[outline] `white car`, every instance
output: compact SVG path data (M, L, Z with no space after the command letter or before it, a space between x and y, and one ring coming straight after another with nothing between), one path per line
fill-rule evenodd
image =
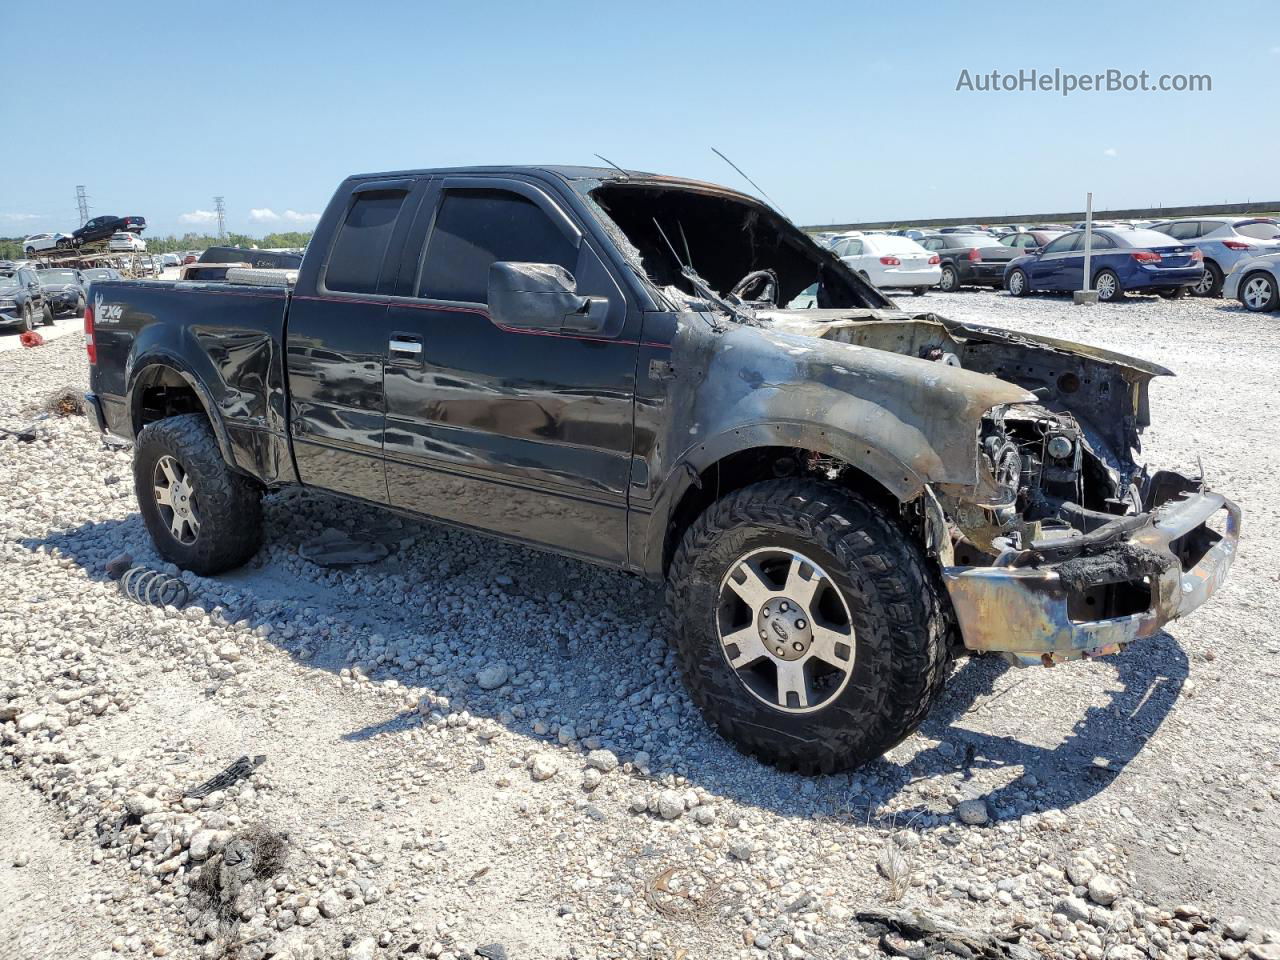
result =
M121 231L113 234L110 238L108 245L109 252L142 252L146 250L146 242L136 234L131 232Z
M176 253L164 253L162 256L162 263L164 267L177 266L181 265L182 259L180 255Z
M37 252L52 249L61 249L71 245L71 237L60 233L42 233L25 237L23 241L23 249L28 257Z
M931 287L940 282L942 273L939 256L928 251L914 240L905 237L882 234L842 235L833 242L831 249L844 262L876 287L882 289L911 289L916 296L922 295Z

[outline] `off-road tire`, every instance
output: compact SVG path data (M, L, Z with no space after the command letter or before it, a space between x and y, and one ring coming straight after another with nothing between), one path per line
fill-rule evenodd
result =
M673 559L667 587L668 615L685 684L709 723L740 750L779 768L813 774L853 768L879 756L907 737L923 720L945 685L951 612L921 550L900 525L865 498L830 483L787 478L756 483L731 494L710 506L687 530ZM849 606L854 632L854 664L848 684L824 706L806 714L773 709L750 693L726 660L717 627L719 592L727 571L744 553L765 546L795 549L822 566Z
M233 471L224 460L208 421L202 414L187 414L156 421L146 426L137 437L134 454L135 491L144 522L159 553L178 566L201 575L213 575L242 565L258 551L262 537L261 489L251 480ZM200 528L194 542L186 545L173 536L156 503L154 480L157 461L164 455L174 457L192 479L195 497L199 504Z

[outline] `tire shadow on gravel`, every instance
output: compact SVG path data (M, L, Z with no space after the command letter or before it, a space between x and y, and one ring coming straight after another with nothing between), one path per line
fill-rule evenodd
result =
M739 754L690 711L679 720L680 759L673 767L693 785L741 804L800 818L831 810L861 810L859 818L875 824L874 811L900 795L917 796L916 784L934 778L971 780L975 771L1021 770L985 796L993 822L1013 820L1029 812L1067 810L1103 792L1140 753L1174 707L1189 671L1187 656L1171 635L1162 632L1096 664L1068 664L1055 669L1063 674L1061 697L1079 696L1080 684L1066 682L1071 671L1101 671L1086 686L1090 703L1056 746L1043 746L1027 738L977 730L994 709L1005 717L1025 714L1025 726L1052 740L1059 728L1037 701L1017 688L1041 667L1017 671L995 656L965 658L953 671L944 694L914 737L885 756L851 773L811 777L777 771ZM54 547L78 564L91 580L108 581L105 562L121 543L143 531L138 514L94 523L20 541L31 552ZM372 669L369 679L448 690L455 708L503 725L504 697L479 690L468 676L452 674L425 679L390 662ZM597 672L597 658L565 649L565 639L552 632L521 649L535 671L557 673L565 687L589 689ZM630 579L569 560L547 565L542 554L509 547L516 552L506 560L530 570L528 587L551 590L587 575L619 578L619 586ZM647 708L609 700L608 695L560 701L563 714L575 725L598 718L603 709L643 715ZM380 721L342 735L347 742L406 734L421 723L416 711L397 710ZM952 822L947 803L932 802L898 807L892 816L897 825L925 816L924 823L946 826ZM627 594L631 606L621 621L629 628L651 627L658 614L656 594ZM362 600L362 616L394 631L416 617L399 608ZM341 660L299 660L296 647L272 634L271 641L308 669L336 674ZM651 746L625 735L605 744L623 756ZM256 576L279 577L269 572L248 570L232 575L235 590L251 589ZM533 733L528 720L506 724L517 734L554 743L554 738ZM667 666L652 663L652 688L660 691ZM623 648L605 645L596 653L600 659L627 655ZM673 768L669 763L654 763L655 775ZM1070 714L1070 707L1059 702L1053 715ZM1027 774L1039 781L1029 799Z

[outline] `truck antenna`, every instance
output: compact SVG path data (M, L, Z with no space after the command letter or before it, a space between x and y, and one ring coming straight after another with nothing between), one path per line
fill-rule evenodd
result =
M727 163L745 179L773 206L785 217L786 215L778 204L753 180L739 167L723 153L714 147L711 147L714 153Z
M622 173L625 179L630 179L630 177L626 170L620 167L619 165L597 153L593 156L595 156L616 169L621 173Z

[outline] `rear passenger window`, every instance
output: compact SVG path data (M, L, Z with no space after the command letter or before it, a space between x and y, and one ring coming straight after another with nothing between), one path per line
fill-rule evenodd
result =
M496 261L508 261L558 264L572 273L577 269L577 245L538 205L521 195L498 189L455 189L446 191L430 236L417 291L417 297L486 304L489 266Z
M400 190L372 190L356 194L334 244L325 276L325 286L328 290L355 293L376 293L384 256L402 205L407 194Z
M1192 239L1200 236L1200 223L1193 221L1172 224L1167 230L1163 231L1176 239L1183 240Z

